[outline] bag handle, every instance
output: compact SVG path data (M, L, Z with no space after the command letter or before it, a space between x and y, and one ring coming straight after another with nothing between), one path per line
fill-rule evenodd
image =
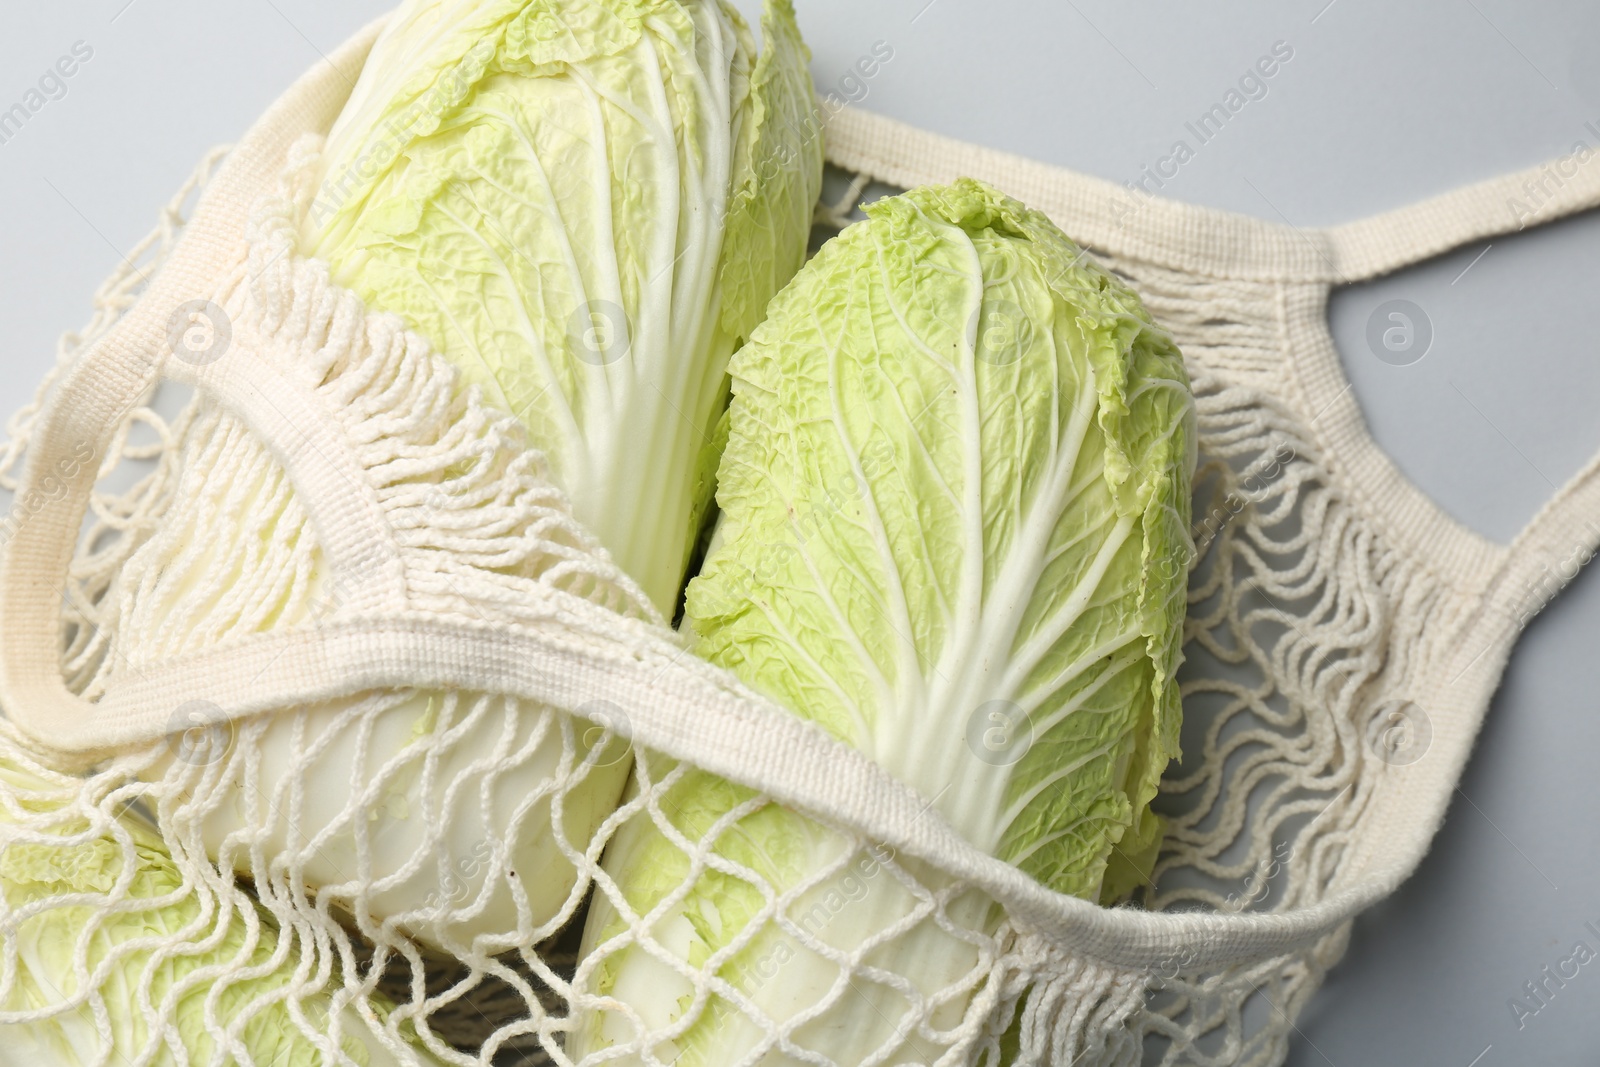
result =
M1597 131L1597 148L1579 141L1570 154L1524 170L1474 183L1400 208L1325 230L1341 281L1353 282L1373 278L1420 262L1478 240L1516 232L1600 206L1600 135Z
M334 120L382 24L374 21L328 59L308 73L263 116L213 177L168 261L133 308L77 360L40 413L19 484L9 542L0 553L0 618L5 619L5 640L0 643L0 703L20 729L37 739L87 735L97 709L67 689L61 671L61 602L100 464L123 417L160 379L170 349L170 319L182 303L213 292L239 261L246 220L259 192L270 188L281 172L291 141L306 128L324 128ZM49 494L36 489L48 477L60 488Z
M1596 456L1552 497L1524 528L1510 546L1505 567L1489 594L1489 604L1519 630L1532 620L1600 551L1600 454Z
M1159 263L1206 276L1264 280L1328 280L1337 276L1324 240L1315 231L1297 231L1280 224L1135 191L1111 181L937 134L850 105L827 114L824 128L826 157L838 167L905 189L924 184L945 184L964 176L983 180L1047 215L1075 241L1091 249L1126 258Z
M929 132L856 107L843 107L826 117L827 157L838 166L904 188L968 176L982 179L1045 213L1079 243L1116 256L1154 262L1208 276L1268 281L1346 283L1369 279L1433 257L1474 240L1520 230L1600 205L1600 129L1593 149L1581 141L1568 156L1357 221L1328 228L1302 228L1177 201L1147 191Z

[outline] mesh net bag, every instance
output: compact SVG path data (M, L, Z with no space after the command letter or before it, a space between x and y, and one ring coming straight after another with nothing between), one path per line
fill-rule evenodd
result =
M1500 227L1493 183L1348 228L1310 233L1156 201L1121 219L1110 186L847 111L829 125L829 158L857 178L819 217L841 223L870 178L904 187L970 173L1042 208L1138 289L1183 347L1197 394L1201 450L1185 671L1185 749L1157 800L1171 827L1151 878L1132 906L1105 908L1055 894L962 841L919 797L873 764L693 657L572 517L512 419L485 406L420 339L367 309L293 249L306 168L377 31L372 28L299 82L235 150L209 157L131 266L102 287L88 331L68 338L38 401L15 416L0 473L18 496L3 534L0 723L0 1024L43 1058L101 1063L572 1063L603 1034L583 1063L689 1061L708 1034L746 1063L1265 1064L1282 1060L1298 1012L1344 949L1352 917L1404 880L1435 831L1518 628L1555 590L1551 564L1592 548L1596 481L1589 467L1508 550L1460 529L1410 487L1365 434L1323 320L1330 285L1379 273ZM779 884L727 846L775 808L799 812L832 861L798 884ZM744 932L709 959L685 959L660 919L707 878L750 902ZM671 847L660 904L641 916L599 862L647 826ZM681 1014L657 1019L601 989L600 975L628 951ZM749 790L689 837L675 790L705 772ZM798 1014L771 1007L797 972L818 992ZM617 936L581 946L583 920L598 913ZM553 844L560 861L531 871L527 843ZM1566 194L1569 211L1600 197L1600 179Z

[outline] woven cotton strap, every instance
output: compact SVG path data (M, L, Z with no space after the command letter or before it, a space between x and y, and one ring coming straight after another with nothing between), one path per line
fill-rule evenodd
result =
M1160 914L1105 908L1051 893L1015 869L964 844L924 801L862 756L751 694L731 678L686 655L667 634L614 636L630 624L576 598L554 601L545 627L467 624L385 610L401 597L382 518L362 492L344 445L292 384L259 359L231 371L184 372L238 415L274 449L307 507L342 585L353 577L365 618L299 631L265 634L143 672L89 705L68 691L61 679L59 600L95 472L85 464L21 526L0 562L0 608L9 639L0 646L0 701L22 729L58 749L87 752L164 733L167 712L185 699L208 699L237 716L383 687L490 688L569 709L602 697L629 709L633 739L861 832L985 889L1007 906L1015 922L1064 948L1130 968L1159 966L1180 944L1192 966L1213 966L1285 952L1324 937L1398 885L1409 863L1373 863L1365 878L1310 906L1268 914ZM242 261L244 219L258 196L273 187L294 138L332 123L378 27L370 27L287 93L243 143L211 186L182 244L139 305L68 376L39 422L24 478L23 496L83 441L102 454L122 414L166 372L168 318L179 305L207 294ZM1086 238L1164 244L1096 215L1094 180L1061 182L1059 171L847 114L835 121L834 160L904 184L975 172L1075 223L1074 206L1090 214ZM1257 269L1316 271L1333 244L1309 251L1283 229L1214 212L1151 205L1176 219L1177 239L1211 267L1250 262ZM889 162L872 163L860 142L876 128Z
M1331 247L1338 281L1358 281L1392 272L1475 241L1544 224L1600 205L1600 151L1571 156L1452 190L1423 201L1322 231Z
M1600 551L1600 457L1595 458L1552 497L1512 544L1510 561L1503 581L1493 594L1494 602L1519 628L1533 617Z
M1590 157L1571 157L1465 187L1373 217L1330 228L1298 228L1128 190L1117 183L935 134L852 106L832 115L826 128L829 158L841 167L905 188L967 176L982 179L1049 215L1083 245L1118 256L1147 260L1205 275L1276 281L1355 282L1405 267L1477 239L1542 224L1600 204L1600 148Z

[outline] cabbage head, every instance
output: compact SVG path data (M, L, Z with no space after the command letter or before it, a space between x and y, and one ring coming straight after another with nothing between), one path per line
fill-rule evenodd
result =
M1085 255L1044 216L973 180L878 201L799 272L733 362L734 394L718 486L721 521L704 566L689 588L686 623L699 654L871 758L916 790L971 843L1061 892L1093 900L1120 897L1146 875L1158 849L1162 823L1148 808L1179 739L1178 667L1185 606L1195 434L1193 399L1178 350L1129 289ZM931 1062L940 1052L918 1037L918 1006L889 984L844 971L844 953L915 983L944 1031L959 1025L979 963L976 947L930 919L911 919L920 902L899 880L907 871L935 891L947 881L918 863L861 849L799 814L770 804L741 814L754 792L691 770L660 797L660 813L687 842L705 842L722 861L695 872L681 847L644 816L627 825L605 860L631 910L652 918L653 937L692 967L723 953L717 972L803 1047L841 1062ZM702 1003L677 969L632 941L609 901L600 902L585 933L599 994L615 996L653 1029L697 1018L654 1052L679 1063L787 1062L736 1001L715 993ZM624 1011L598 1010L581 1022L576 1048L587 1051L630 1043L638 1034ZM767 902L742 869L795 896L788 932L771 923L730 954ZM944 904L951 927L991 931L999 913L971 891Z
M321 186L305 221L304 246L376 311L397 313L452 361L495 405L520 417L582 521L669 618L677 602L691 548L711 493L728 358L758 324L768 301L802 264L821 177L822 147L804 46L788 0L768 0L761 51L736 9L722 0L408 0L382 35L326 145Z

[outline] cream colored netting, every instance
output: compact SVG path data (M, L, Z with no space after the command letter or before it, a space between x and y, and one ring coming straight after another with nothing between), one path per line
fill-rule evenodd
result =
M1422 755L1420 712L1402 707L1424 674L1416 669L1439 655L1435 643L1471 606L1390 547L1339 490L1306 419L1274 398L1292 392L1273 316L1276 284L1210 281L1198 286L1147 264L1112 262L1140 288L1155 315L1172 328L1194 372L1203 449L1195 512L1199 558L1191 578L1186 668L1180 673L1186 716L1182 765L1169 769L1158 808L1173 816L1161 856L1141 902L1152 909L1199 907L1231 911L1277 910L1315 903L1335 887L1363 815L1392 768ZM1345 948L1348 924L1309 949L1216 972L1190 969L1179 953L1136 1025L1167 1063L1277 1064L1285 1058L1297 1015Z
M1174 269L1149 256L1106 254L1184 346L1198 393L1202 454L1185 690L1185 759L1164 782L1167 846L1136 906L1105 910L1057 897L958 842L919 797L687 654L568 513L511 421L458 390L449 367L390 319L374 318L289 244L311 130L338 107L340 87L319 69L249 139L211 225L243 232L201 233L157 303L127 311L142 279L124 271L102 290L90 334L64 352L67 368L44 394L86 402L141 389L140 367L161 366L199 390L170 424L144 394L91 460L103 484L61 595L18 570L44 557L83 478L67 466L72 404L30 408L13 421L5 477L36 448L1 570L0 603L23 619L59 619L61 694L22 649L6 648L7 714L41 735L58 726L78 758L41 749L8 723L0 739L0 872L22 887L0 902L0 1021L32 1041L76 1041L88 1063L244 1059L266 1029L288 1056L318 1063L570 1063L577 1033L599 1031L612 1043L584 1061L780 1063L1277 1063L1301 1007L1343 949L1350 917L1403 879L1430 838L1513 635L1503 609L1527 602L1513 581L1500 593L1459 534L1429 561L1361 485L1346 391L1295 366L1293 333L1322 311L1327 279L1298 275L1287 230L1278 275ZM781 884L739 859L738 841L777 803L808 812L813 839L835 859L799 884ZM751 901L740 935L710 959L683 958L681 931L662 921L707 878ZM674 845L674 882L648 915L635 913L599 860L647 823ZM757 788L690 836L674 791L695 765ZM631 953L685 1014L671 1022L596 992L601 971ZM580 954L579 933L589 913L611 913L619 935ZM167 322L172 359L123 343ZM841 221L865 186L856 181L819 217ZM149 249L163 256L181 219L173 208ZM97 715L108 737L145 739L93 753ZM333 61L358 66L371 30ZM52 920L75 932L36 952ZM184 1036L198 1017L210 1041Z

